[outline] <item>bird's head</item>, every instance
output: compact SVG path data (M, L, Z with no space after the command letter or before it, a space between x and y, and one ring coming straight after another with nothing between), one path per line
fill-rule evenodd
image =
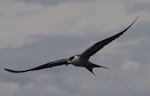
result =
M70 63L71 64L72 59L74 59L74 56L73 56L69 58L68 59L68 63L66 65L67 67Z
M73 55L75 56L70 56L72 57L68 58L68 64L67 62L66 66L70 64L71 64L71 63L73 59L78 57L80 55Z
M74 56L70 57L68 60L68 64L72 63L70 62L76 57Z

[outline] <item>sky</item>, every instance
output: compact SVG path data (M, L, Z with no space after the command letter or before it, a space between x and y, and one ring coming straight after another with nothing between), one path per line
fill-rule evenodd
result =
M148 96L150 93L150 62L149 58L150 50L149 38L150 34L150 0L0 0L0 96ZM18 74L10 73L4 70L4 68L19 69L28 69L52 61L67 58L82 52L93 44L117 33L121 31L129 25L138 16L140 17L135 24L123 35L105 47L89 59L96 64L102 65L108 67L109 69L94 68L95 76L84 68L78 68L72 65L67 67L61 66L43 70Z

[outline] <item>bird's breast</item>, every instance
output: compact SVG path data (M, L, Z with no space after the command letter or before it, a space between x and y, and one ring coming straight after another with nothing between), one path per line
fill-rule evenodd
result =
M87 62L86 61L81 59L80 57L76 56L74 56L76 57L72 59L71 64L76 65L74 66L79 66L84 67L85 66Z

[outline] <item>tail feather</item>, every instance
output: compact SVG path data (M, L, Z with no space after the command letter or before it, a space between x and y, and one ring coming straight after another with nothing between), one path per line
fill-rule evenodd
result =
M91 63L87 66L86 67L92 74L96 76L94 72L93 73L93 68L99 68L102 67L100 68L110 69L104 66L98 65Z
M104 66L93 64L92 65L93 68L96 67L98 68L99 67L107 69L109 69L109 68Z
M91 67L86 67L92 74L96 76L94 72L93 71L94 66L93 68Z

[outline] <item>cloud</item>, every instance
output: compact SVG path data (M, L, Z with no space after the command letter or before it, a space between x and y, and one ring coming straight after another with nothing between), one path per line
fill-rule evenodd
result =
M94 0L15 0L18 1L22 1L29 4L32 3L38 3L39 4L50 5L48 4L53 5L65 2L78 2L87 1L85 2L90 1L96 1Z
M138 0L140 1L133 0L129 1L125 0L121 0L121 2L127 6L127 9L130 13L137 12L147 11L147 13L150 9L149 4L150 6L150 1L146 0L141 0L143 1Z
M137 72L140 66L141 65L137 63L137 62L129 60L130 61L126 61L125 64L122 64L122 69L128 72L130 71L133 72Z
M19 85L15 83L11 82L7 82L3 81L0 80L0 94L4 96L9 96L18 91ZM7 89L7 90L6 91L6 89Z
M1 89L0 95L5 96L35 96L39 95L46 96L50 95L55 96L61 95L62 96L85 96L90 95L95 96L99 95L106 96L149 96L150 82L149 74L150 70L149 61L149 28L150 22L148 8L144 4L148 4L149 0L144 0L140 2L126 0L122 1L118 0L111 1L105 0L95 0L91 2L76 2L72 0L71 1L63 0L56 0L54 4L44 4L47 3L51 3L52 1L40 0L21 1L13 0L0 0L0 59L1 63L0 68L0 91ZM96 42L104 39L122 30L134 20L136 16L141 16L131 29L122 36L105 47L90 59L97 64L106 66L110 68L109 70L103 69L95 69L96 77L94 76L84 68L78 68L71 65L67 67L63 66L38 71L19 74L15 74L9 73L3 70L4 67L16 69L26 69L55 60L65 58L83 52L87 48ZM137 8L136 3L139 7Z
M36 36L40 35L46 36L51 35L73 35L84 36L89 33L90 35L87 36L93 35L90 33L99 33L110 32L110 30L115 30L119 28L119 26L123 26L124 24L128 25L130 21L134 19L135 15L131 15L133 14L127 16L124 6L117 2L107 2L101 1L85 2L67 3L69 2L62 3L58 5L52 6L45 6L37 4L27 4L23 2L12 1L6 0L8 1L3 1L1 4L1 14L2 14L1 18L0 29L1 33L0 38L0 47L12 46L17 47L17 46L21 46L26 43L34 42L38 39ZM126 18L128 17L132 17L132 19ZM115 15L114 12L118 12Z
M126 49L119 48L124 44L118 46L116 50L115 46L118 44L116 42L121 40L121 38L127 37L128 34L121 37L120 40L117 40L107 46L100 52L94 57L92 61L101 65L104 65L110 68L109 70L103 69L96 69L94 70L97 76L95 77L89 72L83 68L77 68L73 66L69 65L68 67L62 66L55 68L21 74L15 74L9 73L3 70L1 72L3 79L9 82L13 82L19 86L17 90L12 92L11 95L20 96L22 93L22 96L30 95L35 96L40 94L45 96L52 95L60 95L64 96L68 95L80 95L87 96L88 94L93 95L101 94L103 95L114 96L123 94L126 95L135 95L139 96L143 94L147 95L149 87L149 85L146 85L150 79L147 73L149 73L149 66L148 68L149 62L143 65L137 61L132 61L135 60L131 58L135 57L138 53L135 49L131 56L128 53L133 51L129 49L124 52L120 52ZM75 49L79 50L85 46L87 46L87 44L90 39L80 37L76 36L77 37L63 36L57 36L47 37L43 36L45 37L41 37L40 36L41 40L29 44L25 44L24 46L16 48L5 48L2 50L0 50L1 54L1 63L6 64L1 67L7 67L15 69L25 69L30 68L34 66L37 66L45 62L52 61L64 57L70 56L75 54L77 52L70 53L69 49L70 50ZM110 52L109 48L114 52L109 53ZM10 83L7 84L11 87ZM108 49L108 53L106 52ZM117 54L117 50L119 51ZM142 86L142 88L138 87Z

